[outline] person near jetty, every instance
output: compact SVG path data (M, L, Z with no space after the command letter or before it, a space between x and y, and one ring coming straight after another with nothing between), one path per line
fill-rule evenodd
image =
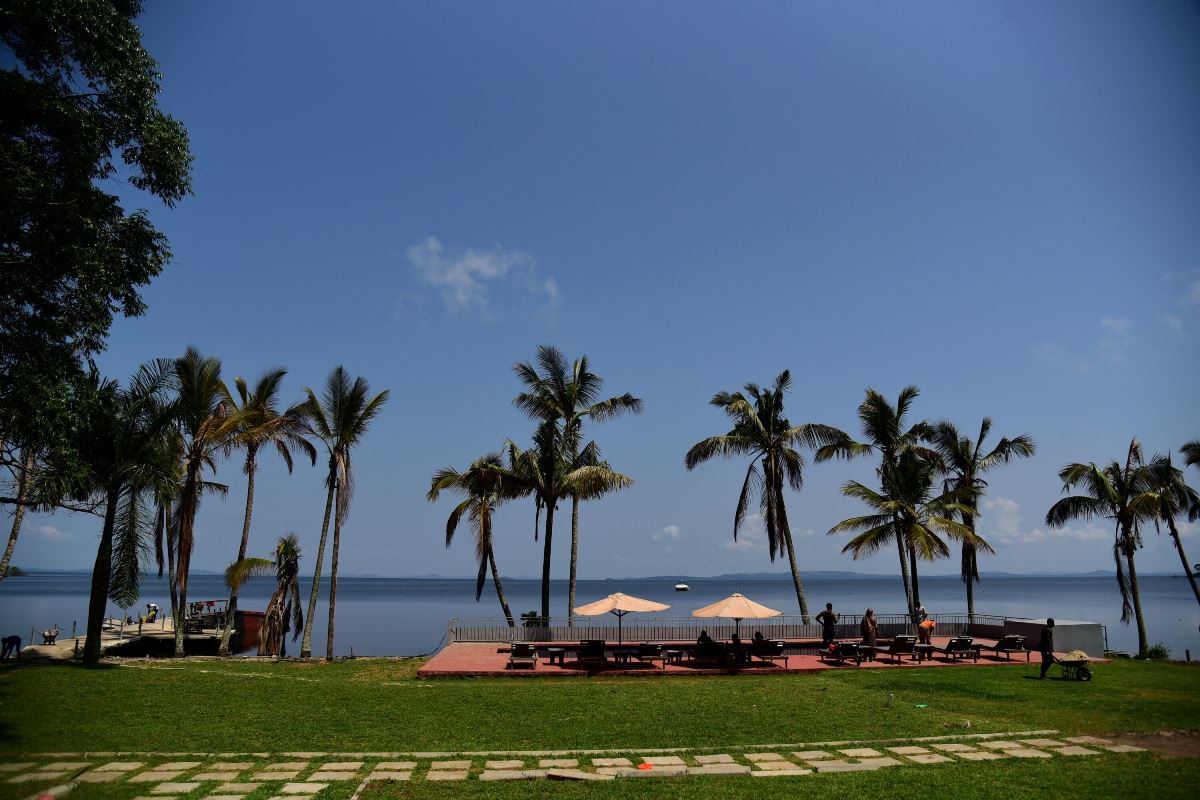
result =
M860 624L860 632L863 645L874 648L877 644L878 628L878 622L873 609L868 608Z
M1048 618L1040 633L1038 646L1038 650L1041 655L1040 679L1045 679L1047 673L1050 667L1054 662L1054 653L1053 630L1055 623L1053 618Z
M0 651L0 660L6 660L15 654L18 661L21 659L21 638L16 635L4 636L0 641L2 644L2 651Z
M832 643L836 634L836 624L839 619L839 615L834 613L832 603L827 603L825 610L819 613L815 620L823 626L822 642L824 647L829 647Z

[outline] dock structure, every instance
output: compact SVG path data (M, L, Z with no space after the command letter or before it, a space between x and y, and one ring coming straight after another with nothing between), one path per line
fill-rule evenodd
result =
M169 614L149 623L108 620L102 630L100 647L102 655L120 655L124 649L135 655L171 650L176 635L173 621ZM60 637L52 644L39 644L34 641L22 648L20 658L50 661L69 661L82 657L86 639L86 633L72 637ZM211 650L215 653L221 636L221 628L211 627L190 631L185 636L190 649Z

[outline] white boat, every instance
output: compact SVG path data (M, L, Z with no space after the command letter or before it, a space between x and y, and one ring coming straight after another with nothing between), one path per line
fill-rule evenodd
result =
M690 586L685 582L681 581L675 585L674 589L678 592L683 592L690 591Z

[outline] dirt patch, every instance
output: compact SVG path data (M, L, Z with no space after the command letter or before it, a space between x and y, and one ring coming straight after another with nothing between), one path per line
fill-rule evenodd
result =
M1147 734L1124 733L1107 735L1103 737L1117 743L1142 747L1168 757L1177 758L1200 758L1200 731L1179 731L1165 730Z

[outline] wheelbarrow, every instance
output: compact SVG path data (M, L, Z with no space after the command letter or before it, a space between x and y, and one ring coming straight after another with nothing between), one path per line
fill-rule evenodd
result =
M1056 658L1055 661L1061 668L1063 678L1084 681L1090 681L1092 677L1092 672L1089 667L1089 661L1087 658L1075 659L1060 659Z

